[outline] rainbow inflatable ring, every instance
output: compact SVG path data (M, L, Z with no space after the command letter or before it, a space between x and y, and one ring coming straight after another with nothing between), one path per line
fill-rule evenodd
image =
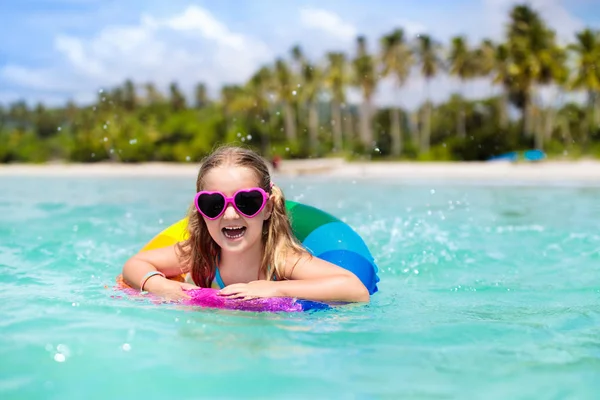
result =
M361 237L347 224L330 214L314 207L296 202L287 200L286 208L291 221L293 231L296 237L311 254L348 270L355 274L366 287L371 295L378 291L377 284L379 282L378 269L367 246ZM278 298L243 300L235 300L217 295L215 289L202 288L190 290L191 299L184 302L189 305L205 307L253 311L289 312L328 309L330 305L318 302L289 298ZM144 251L169 246L187 239L187 219L182 219L165 229L157 235L140 250ZM119 274L117 278L117 287L122 290L132 291ZM184 281L184 275L169 278L179 281Z

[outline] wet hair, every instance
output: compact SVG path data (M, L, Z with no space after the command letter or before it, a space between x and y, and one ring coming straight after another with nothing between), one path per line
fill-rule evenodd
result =
M269 193L273 206L270 218L264 221L262 239L264 250L260 270L268 280L276 279L280 280L285 278L285 270L287 257L292 253L301 254L308 254L293 233L285 205L285 196L278 186L272 185L270 172L264 159L254 151L243 147L231 146L221 146L203 160L197 177L196 190L198 192L204 189L204 179L208 172L217 167L226 166L246 167L255 172L258 182L258 186ZM182 264L189 266L189 271L195 284L206 288L210 287L215 276L217 259L220 253L220 248L210 235L204 219L192 203L188 210L188 239L177 244L177 248Z

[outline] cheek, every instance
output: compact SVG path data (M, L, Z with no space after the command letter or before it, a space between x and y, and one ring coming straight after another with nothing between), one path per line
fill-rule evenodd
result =
M205 222L208 230L211 235L213 235L219 232L219 229L218 220L213 221L205 219Z

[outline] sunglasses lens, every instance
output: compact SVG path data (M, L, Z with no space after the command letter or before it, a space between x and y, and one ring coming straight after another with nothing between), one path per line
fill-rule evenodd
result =
M264 199L262 193L256 190L250 190L252 191L238 193L235 198L235 203L240 212L248 216L253 216L260 210L263 205Z
M210 218L214 218L218 216L224 208L225 204L225 200L223 196L215 193L216 194L203 194L198 197L198 207L206 216Z

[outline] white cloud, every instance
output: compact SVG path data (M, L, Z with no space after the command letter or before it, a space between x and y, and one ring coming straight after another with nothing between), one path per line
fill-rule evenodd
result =
M75 93L91 93L87 95L77 95L75 101L88 101L94 97L95 90L101 87L120 84L130 77L135 83L155 82L159 88L165 88L171 81L176 81L190 93L194 84L200 81L205 82L211 90L218 90L223 83L242 82L254 72L259 64L272 61L273 56L269 48L262 42L251 37L233 32L206 10L196 6L190 6L180 14L169 17L142 16L138 24L123 26L107 26L91 38L57 35L54 40L54 48L60 56L60 62L49 68L31 68L9 64L0 69L0 77L23 88L43 92L60 90Z
M351 24L342 20L341 17L334 13L326 10L311 8L307 8L300 10L300 21L304 27L323 31L337 38L345 41L354 40L357 35L357 29Z

